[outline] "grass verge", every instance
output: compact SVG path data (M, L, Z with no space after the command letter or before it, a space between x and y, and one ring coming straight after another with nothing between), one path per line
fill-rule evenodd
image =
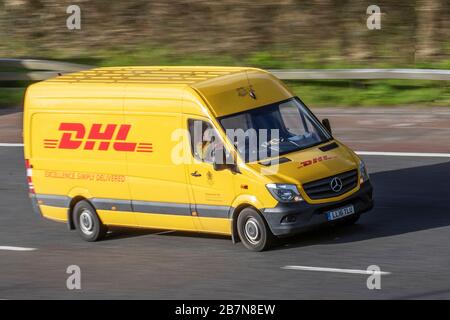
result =
M325 69L344 68L431 68L450 69L450 61L445 60L429 63L411 65L400 63L392 63L374 62L369 65L337 61L321 61L320 57L302 55L300 60L299 56L285 51L267 51L251 53L245 56L235 57L224 55L199 55L191 54L181 55L167 48L140 47L130 51L115 49L93 51L79 56L67 56L58 52L48 52L42 59L54 59L83 64L101 66L150 65L242 65L259 67L268 69L309 68ZM389 80L317 80L313 81L287 81L288 86L308 105L313 107L322 106L346 106L350 107L411 105L418 106L450 106L450 87L448 81ZM22 105L24 88L28 83L0 83L0 108Z

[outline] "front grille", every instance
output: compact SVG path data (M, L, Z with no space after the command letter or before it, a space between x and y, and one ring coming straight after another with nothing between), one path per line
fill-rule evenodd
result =
M358 173L356 169L349 171L339 174L318 180L303 184L303 188L307 195L312 199L322 199L334 197L341 195L347 192L356 187L358 177ZM330 184L334 177L339 178L342 182L342 189L337 192L333 191Z

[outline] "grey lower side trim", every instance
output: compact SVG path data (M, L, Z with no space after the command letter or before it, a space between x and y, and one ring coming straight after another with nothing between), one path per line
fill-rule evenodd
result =
M147 213L150 214L164 214L190 216L194 210L196 212L198 217L222 218L230 219L234 208L229 206L195 204L181 203L159 202L132 200L126 200L102 198L94 198L89 199L96 209L101 210L112 210L113 206L118 211ZM69 208L71 199L67 196L36 194L36 200L41 200L43 205L65 208Z
M228 218L231 216L229 215L231 207L227 206L211 205L204 205L198 204L200 205L195 205L196 211L199 217L203 217L224 218Z
M168 214L181 215L185 215L190 216L191 214L190 204L171 203L159 202L137 201L133 200L132 205L135 212L149 213Z
M37 214L37 215L42 216L42 214L39 206L37 201L37 197L36 194L34 194L30 193L29 196L32 206L33 211Z
M98 198L93 198L89 200L93 203L93 204L96 209L101 210L111 210L113 206L114 208L115 206L115 210L120 211L133 211L132 209L131 200L118 200L114 199Z
M40 194L36 194L35 198L36 198L37 201L42 202L43 205L46 205L55 207L68 208L70 204L71 199L70 198L66 196L54 195Z

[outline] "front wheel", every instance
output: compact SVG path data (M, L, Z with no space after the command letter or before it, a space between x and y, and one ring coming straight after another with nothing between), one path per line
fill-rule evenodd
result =
M76 228L83 239L90 242L101 240L103 238L104 238L107 232L107 228L103 225L98 216L95 209L93 207L89 202L83 200L76 204L73 210L73 216Z
M270 247L273 241L273 236L271 232L268 228L266 223L259 213L255 209L249 208L244 208L240 213L238 217L237 222L238 233L241 240L246 248L253 251L262 251Z

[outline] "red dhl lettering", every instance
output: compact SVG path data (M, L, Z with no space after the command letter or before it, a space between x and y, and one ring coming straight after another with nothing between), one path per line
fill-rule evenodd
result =
M298 167L298 168L302 168L320 162L333 159L337 157L336 156L332 156L324 155L325 156L321 156L310 159L309 160L301 161L299 166Z
M58 129L59 131L63 132L60 139L44 139L44 148L55 149L70 149L97 150L104 151L112 149L113 150L123 152L153 152L153 147L152 143L140 143L127 141L127 138L132 126L128 124L100 124L96 123L91 125L88 131L82 123L61 123Z

